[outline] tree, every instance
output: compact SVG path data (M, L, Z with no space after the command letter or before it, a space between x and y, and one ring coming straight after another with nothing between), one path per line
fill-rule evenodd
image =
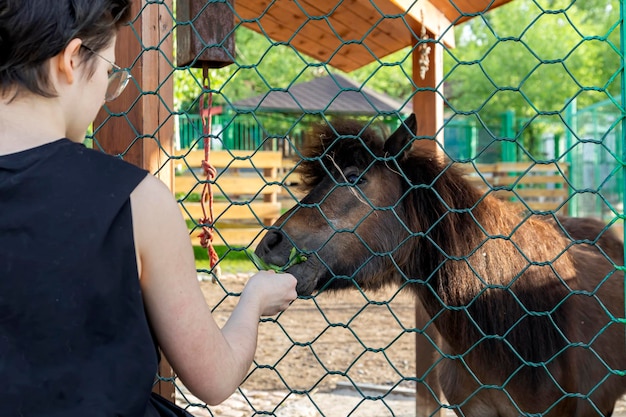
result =
M561 121L568 104L576 98L580 107L620 95L619 74L621 66L619 52L619 3L610 0L558 1L516 0L489 13L471 20L456 29L457 49L447 51L445 59L445 81L447 88L447 103L453 115L473 117L486 125L494 124L505 110L512 109L523 122L520 133L527 152L531 154L536 153L540 135L549 130L556 134L565 127Z

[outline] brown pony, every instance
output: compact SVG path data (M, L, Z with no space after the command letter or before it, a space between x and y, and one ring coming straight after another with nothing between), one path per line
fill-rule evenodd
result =
M299 205L283 215L258 245L255 253L271 264L285 265L293 247L308 254L308 260L288 269L298 280L298 293L305 296L317 290L350 288L355 284L366 290L391 284L408 289L418 296L440 334L444 359L439 370L441 387L450 405L459 416L485 417L531 415L544 416L611 416L616 401L626 390L626 378L618 376L626 367L625 328L617 320L624 315L623 275L614 265L623 265L623 243L598 221L524 213L519 207L473 188L454 165L412 147L417 124L413 114L385 141L372 130L349 120L316 132L314 145L307 150L301 169L307 193Z

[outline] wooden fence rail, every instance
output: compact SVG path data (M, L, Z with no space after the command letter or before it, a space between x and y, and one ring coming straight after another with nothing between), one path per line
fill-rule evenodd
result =
M463 164L462 168L466 173L466 177L474 186L499 198L518 203L531 210L540 211L554 211L563 215L567 215L567 206L570 190L568 183L569 165L564 163L554 163L540 164L529 162L518 162L514 163L502 162L490 164Z
M214 195L215 244L236 247L254 246L259 240L264 231L264 226L272 225L285 209L296 203L293 199L287 203L279 198L285 182L285 175L289 175L292 182L297 183L297 175L289 172L294 162L283 157L280 151L211 151L210 163L217 169L218 173L212 187ZM531 210L552 211L567 215L567 202L569 197L568 176L570 167L566 164L540 164L526 162L522 163L461 164L470 182L479 189L503 199L516 202ZM181 202L181 210L186 219L191 220L190 233L194 244L199 244L197 223L200 218L204 217L201 204L197 201L206 180L203 176L201 168L204 157L203 150L187 150L175 153L179 159L174 184L175 192Z
M218 172L212 187L214 196L213 211L215 223L214 244L235 247L246 247L257 241L264 231L263 227L273 224L281 213L282 205L278 198L283 178L279 176L285 164L281 152L269 151L212 151L210 155L210 163ZM198 220L204 217L201 203L197 201L206 181L201 168L204 157L204 150L186 150L177 151L176 156L180 157L174 182L174 190L181 203L181 210L186 219L192 220L190 231L194 245L200 244L197 236L201 230L197 227Z

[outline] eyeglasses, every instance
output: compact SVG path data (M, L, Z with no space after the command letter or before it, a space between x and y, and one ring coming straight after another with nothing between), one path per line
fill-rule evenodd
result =
M128 84L132 76L129 70L120 67L103 56L94 51L88 47L81 45L84 48L96 56L102 59L108 63L113 67L113 71L109 74L108 81L108 86L105 95L105 101L109 102L114 100L121 94Z

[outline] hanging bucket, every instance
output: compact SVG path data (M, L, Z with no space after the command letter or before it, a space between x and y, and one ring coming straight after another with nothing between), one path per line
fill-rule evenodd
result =
M235 37L234 0L177 0L177 66L182 67L189 66L197 68L220 68L233 63L235 55Z

